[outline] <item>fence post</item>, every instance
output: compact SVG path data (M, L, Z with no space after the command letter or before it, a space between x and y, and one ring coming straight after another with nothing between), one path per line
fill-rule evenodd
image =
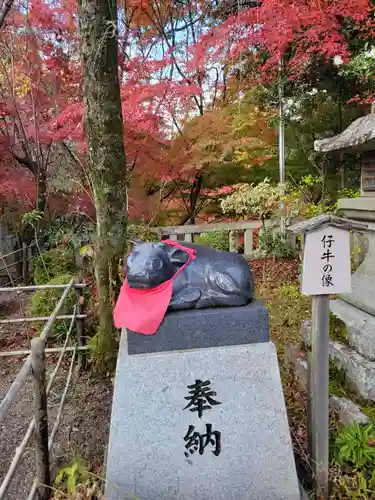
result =
M22 261L23 257L22 252L22 245L20 244L20 240L17 238L15 246L15 250L18 250L17 254L15 254L16 256L16 279L22 278L23 274L22 269Z
M246 229L244 232L244 256L248 259L250 260L252 256L253 248L253 230L251 229Z
M311 363L310 365L311 371L309 376L311 388L311 412L312 452L313 464L319 493L324 499L328 498L329 470L329 357L329 295L312 296L313 305L312 310L312 333L311 344L312 342Z
M84 330L84 319L76 318L75 323L76 321L76 339L78 347L85 345ZM77 308L76 310L78 315L84 315L84 293L82 288L77 288L76 286L75 290L77 297ZM78 349L78 370L85 369L85 362L84 353Z
M29 282L29 269L28 248L27 246L23 241L22 246L22 276L24 285L28 286Z
M237 252L237 231L233 230L232 229L229 233L229 251L235 253Z
M31 356L32 372L34 383L35 419L35 442L36 470L38 485L38 490L39 500L48 500L50 497L50 469L49 460L48 437L48 424L47 403L46 382L44 358L45 341L39 338L33 338L31 342Z

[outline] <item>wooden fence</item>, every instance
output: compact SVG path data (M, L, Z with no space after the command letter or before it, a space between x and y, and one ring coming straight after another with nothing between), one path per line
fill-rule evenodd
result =
M16 449L10 466L0 486L0 500L3 500L20 463L27 445L33 434L35 435L35 452L36 476L27 500L33 500L38 492L38 500L46 500L50 497L51 489L50 462L49 458L54 439L60 423L64 404L73 373L76 356L78 357L78 367L82 366L83 360L82 355L84 350L89 349L84 344L84 320L86 316L83 312L84 304L83 298L84 284L75 284L73 279L66 285L46 285L0 288L0 292L30 292L43 289L61 289L63 293L51 315L47 317L21 318L1 320L0 324L27 322L47 321L39 337L32 339L31 350L12 351L0 353L0 357L9 356L16 356L29 354L0 405L0 425L4 420L8 411L15 401L28 376L31 372L34 383L34 403L35 413L21 442ZM57 416L50 433L48 433L47 400L57 373L61 365L64 355L68 352L72 352L69 371L59 405ZM58 319L70 319L70 324L63 347L49 349L45 347L51 330ZM45 354L59 352L59 358L47 384L45 368ZM68 315L59 315L69 294L74 289L77 296L77 302L72 313ZM74 346L68 346L74 326L76 331L76 341Z
M16 237L9 237L9 241L3 239L0 249L0 278L2 286L14 285L20 281L26 284L29 282L29 273L30 261L34 253L36 247L35 243L28 246L24 244L21 245ZM7 241L6 245L3 241Z
M251 220L249 221L243 221L219 223L213 223L193 225L173 226L161 227L155 228L155 232L162 236L166 236L173 240L182 239L187 242L192 242L195 235L199 235L203 233L229 231L229 250L236 253L238 249L239 236L244 235L244 255L247 259L251 259L254 248L254 240L253 235L255 231L259 231L263 226L276 232L280 231L279 221L267 220L263 221L259 220ZM287 237L292 248L296 248L296 236L288 234Z

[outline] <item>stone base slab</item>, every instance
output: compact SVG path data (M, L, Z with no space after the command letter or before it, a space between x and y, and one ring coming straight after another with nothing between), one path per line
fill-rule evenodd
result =
M347 331L347 339L349 343L356 351L367 359L374 361L375 359L375 317L341 300L330 301L330 309L332 313L345 323Z
M330 358L334 360L337 367L345 371L348 381L358 393L365 399L375 401L375 362L370 361L352 349L342 344L329 340L329 352ZM311 321L304 321L301 330L301 334L304 341L307 345L311 345Z
M360 407L347 398L332 395L329 400L330 406L338 412L339 420L345 427L356 423L361 424L371 424L371 419L361 411ZM301 349L291 346L285 346L284 356L286 364L294 368L294 375L300 390L306 391L308 387L308 364L306 359L297 356Z

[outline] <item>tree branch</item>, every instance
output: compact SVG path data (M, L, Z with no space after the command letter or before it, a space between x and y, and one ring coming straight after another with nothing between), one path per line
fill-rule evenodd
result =
M0 28L4 25L6 18L6 17L10 10L12 6L14 0L4 0L4 1L0 10Z
M12 152L13 157L16 159L19 164L24 166L30 170L33 174L36 178L38 174L38 166L36 162L28 157L21 157L16 154L17 153Z

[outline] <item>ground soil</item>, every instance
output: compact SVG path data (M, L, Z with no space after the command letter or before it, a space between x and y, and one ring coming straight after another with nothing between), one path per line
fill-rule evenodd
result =
M112 383L110 378L95 378L92 374L75 372L67 397L62 420L56 438L52 458L54 470L70 461L73 457L78 455L85 459L91 471L102 476L108 436L112 396ZM22 440L33 414L32 380L30 376L18 395L17 401L9 410L6 420L0 424L0 484L5 476L17 447ZM11 484L6 498L10 500L21 500L26 499L33 480L35 470L34 447L33 437L31 439L23 459ZM0 325L0 352L30 348L30 340L35 334L34 330L25 324ZM68 353L66 359L61 366L48 400L49 411L49 431L51 431L58 409L69 368L70 355ZM23 316L27 309L28 298L24 295L16 296L0 294L0 319ZM9 388L25 358L13 357L11 358L0 358L0 403ZM47 376L53 371L57 358L48 355Z

